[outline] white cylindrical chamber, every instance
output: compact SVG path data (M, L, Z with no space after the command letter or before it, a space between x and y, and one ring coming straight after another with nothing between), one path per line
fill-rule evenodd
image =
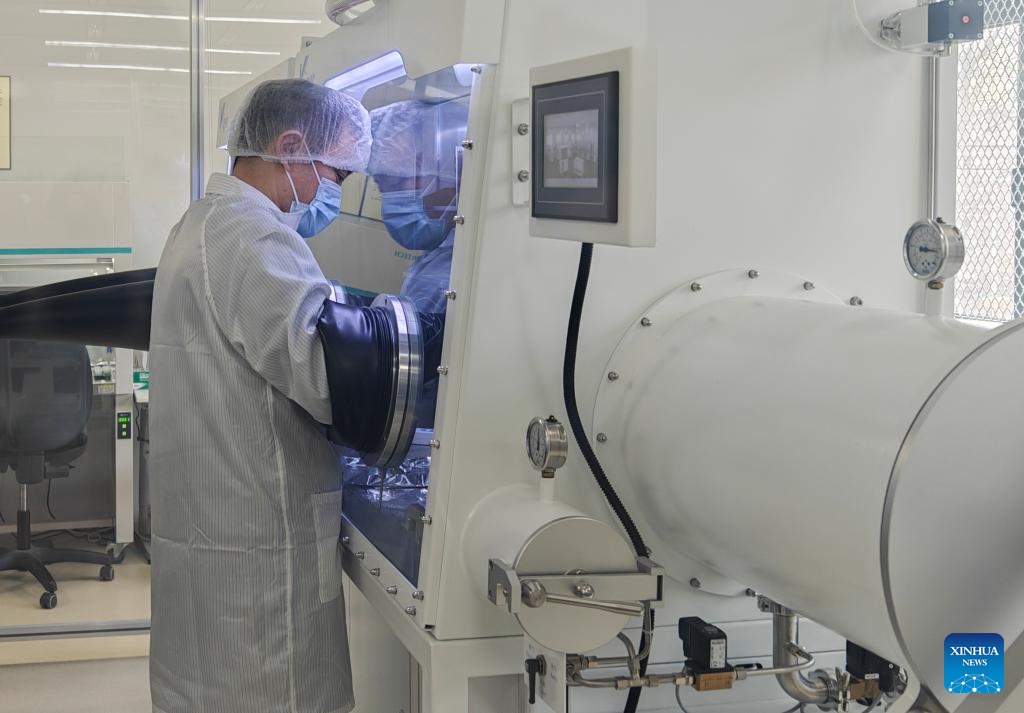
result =
M1024 384L1024 332L1017 323L991 332L944 319L865 308L767 297L737 297L708 302L686 309L677 295L651 308L650 326L628 332L608 364L620 377L601 385L593 430L607 435L597 454L654 548L652 557L679 578L689 557L771 597L914 672L953 711L965 698L944 692L943 637L952 632L999 632L1009 645L1024 629Z
M487 597L488 561L493 558L504 560L524 579L532 575L563 575L575 572L587 573L636 572L637 563L629 545L613 527L554 500L541 499L542 490L535 486L518 485L503 488L486 497L474 511L464 531L463 548L465 565L477 582L481 595ZM552 603L547 603L538 608L523 607L517 618L525 633L546 648L565 653L580 653L596 649L612 640L629 622L628 616ZM594 598L601 600L599 587Z

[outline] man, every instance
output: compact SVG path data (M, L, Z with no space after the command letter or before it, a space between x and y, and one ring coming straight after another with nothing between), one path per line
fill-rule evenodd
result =
M365 170L370 144L369 117L357 100L300 79L259 84L233 123L228 149L234 161L232 175L213 174L204 199L192 205L171 233L159 265L154 293L151 340L151 429L153 531L151 681L154 710L160 713L346 713L353 705L338 546L341 500L339 460L323 432L332 419L323 350L316 329L318 316L332 291L304 240L331 222L340 208L340 184L349 172Z

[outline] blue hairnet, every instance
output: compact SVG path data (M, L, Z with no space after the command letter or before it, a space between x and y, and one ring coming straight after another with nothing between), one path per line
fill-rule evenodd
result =
M264 81L255 88L234 119L228 136L228 152L231 157L253 156L280 162L318 161L341 171L364 172L370 155L371 137L369 114L360 102L342 93L302 79ZM281 134L290 130L300 131L305 141L305 152L287 155L275 155L274 142Z

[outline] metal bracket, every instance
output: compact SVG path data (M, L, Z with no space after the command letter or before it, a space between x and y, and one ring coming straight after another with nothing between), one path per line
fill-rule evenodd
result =
M585 573L568 575L530 574L519 575L511 565L499 559L490 559L488 573L488 597L492 604L506 608L510 614L518 614L524 607L537 608L547 605L572 606L602 611L613 614L632 616L643 615L643 602L660 603L663 598L663 569L647 558L637 558L637 572Z

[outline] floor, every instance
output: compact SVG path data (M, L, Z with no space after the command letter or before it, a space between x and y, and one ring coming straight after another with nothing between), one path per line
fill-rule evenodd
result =
M128 658L108 660L26 665L0 666L0 690L4 692L0 708L6 713L151 713L148 679L148 658Z
M149 566L137 551L129 548L123 563L115 566L115 580L102 583L95 565L61 564L49 566L58 584L58 606L50 611L39 608L41 589L31 574L8 572L0 573L0 684L2 713L151 713L148 680L148 661L150 601ZM88 548L89 544L68 537L57 539L57 546ZM0 537L0 545L8 546L7 537Z

